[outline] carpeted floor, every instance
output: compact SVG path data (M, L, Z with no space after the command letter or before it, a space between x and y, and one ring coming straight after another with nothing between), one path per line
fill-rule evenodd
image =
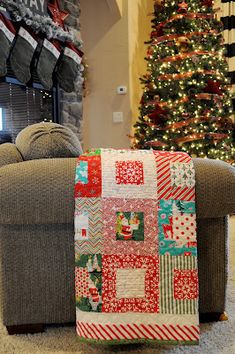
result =
M159 347L156 345L136 345L114 346L110 347L82 344L78 342L75 333L75 329L71 327L48 328L45 333L34 335L28 335L8 336L5 329L0 320L0 354L49 354L53 353L60 354L65 353L70 354L104 354L119 353L123 354L130 353L150 354L165 353L173 354L184 353L194 354L198 353L203 354L231 354L235 353L235 216L231 218L230 227L230 261L229 284L227 298L227 312L229 316L229 321L201 325L201 338L199 346L163 347Z

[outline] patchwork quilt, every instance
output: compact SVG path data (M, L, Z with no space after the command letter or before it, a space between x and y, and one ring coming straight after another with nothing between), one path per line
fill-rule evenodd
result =
M83 340L110 343L153 341L161 343L172 343L197 344L199 339L198 300L198 278L195 203L195 177L192 159L185 153L165 152L150 150L125 150L102 149L91 150L78 158L75 182L75 253L76 309L76 323L77 335Z

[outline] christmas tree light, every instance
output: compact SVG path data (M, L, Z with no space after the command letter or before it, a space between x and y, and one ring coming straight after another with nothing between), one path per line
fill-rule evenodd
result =
M185 151L193 157L206 157L224 160L235 164L235 148L232 136L233 136L234 125L231 118L232 108L231 95L229 91L228 67L223 46L222 25L216 18L216 10L213 9L211 0L198 0L176 1L165 0L161 2L154 1L154 16L152 20L152 27L151 38L148 43L147 56L147 72L141 79L144 89L140 104L140 114L139 119L135 124L135 133L133 139L133 147L141 149L149 148L173 151Z

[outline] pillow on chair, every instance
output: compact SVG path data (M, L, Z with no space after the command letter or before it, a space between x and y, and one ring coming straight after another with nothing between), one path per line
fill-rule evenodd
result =
M0 144L0 167L10 164L21 162L23 161L22 157L15 144L9 143L3 143L5 144Z
M54 123L42 122L27 127L21 131L18 135L16 139L16 145L25 160L29 160L45 158L54 158L77 157L82 153L82 149L78 138L72 130L67 127Z

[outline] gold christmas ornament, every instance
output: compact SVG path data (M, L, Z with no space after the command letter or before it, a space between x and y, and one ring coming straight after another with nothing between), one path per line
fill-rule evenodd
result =
M180 52L187 52L189 50L189 46L191 43L190 39L185 36L181 36L183 37L178 37L176 41L176 44L179 48Z

